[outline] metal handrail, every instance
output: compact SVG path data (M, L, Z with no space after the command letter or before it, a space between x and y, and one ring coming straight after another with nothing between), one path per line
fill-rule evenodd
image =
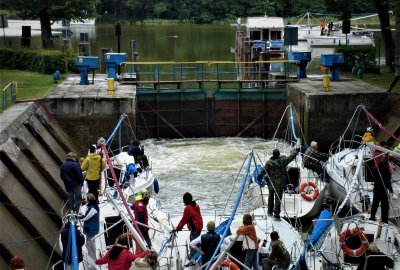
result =
M4 110L10 101L12 104L16 99L16 82L10 82L2 91L2 110ZM7 90L9 90L9 96Z
M269 61L242 62L226 61L207 61L185 62L127 62L121 63L121 67L137 66L141 66L137 82L142 83L183 83L206 82L228 83L241 82L274 82L289 81L286 77L287 71L286 63L290 63L293 61L283 60L273 60ZM281 74L285 74L285 78L277 79L271 79L266 76L272 72L263 65L275 64L282 63L284 70Z

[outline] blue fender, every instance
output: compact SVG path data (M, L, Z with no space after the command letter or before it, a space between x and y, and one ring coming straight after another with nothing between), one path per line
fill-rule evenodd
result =
M154 190L157 195L159 192L159 184L158 179L155 178L153 184Z

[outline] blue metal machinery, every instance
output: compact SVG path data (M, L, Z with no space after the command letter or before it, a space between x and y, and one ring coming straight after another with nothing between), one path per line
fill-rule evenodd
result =
M108 78L114 78L114 80L118 80L116 70L119 65L123 62L127 62L128 58L127 53L106 53L104 59L105 59L105 63L108 75Z
M81 78L80 83L80 85L88 85L89 83L88 79L88 75L90 71L93 71L93 77L92 82L93 84L94 76L94 72L99 66L98 61L98 57L96 56L78 56L77 58L76 65L78 70L79 70Z
M331 75L331 80L334 81L339 81L339 69L344 62L344 57L343 53L336 53L332 54L322 54L320 60L320 64L325 67L330 69Z
M311 51L299 51L297 52L288 52L288 60L291 61L295 61L297 66L298 66L297 77L300 78L306 78L307 76L306 70L308 63L311 59Z

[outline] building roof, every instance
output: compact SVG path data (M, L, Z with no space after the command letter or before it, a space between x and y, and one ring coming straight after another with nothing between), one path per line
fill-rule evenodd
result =
M263 29L267 28L271 29L272 28L277 28L281 29L284 28L284 24L283 19L282 17L267 17L263 16L265 17L248 17L246 26L250 29L253 28L259 28Z

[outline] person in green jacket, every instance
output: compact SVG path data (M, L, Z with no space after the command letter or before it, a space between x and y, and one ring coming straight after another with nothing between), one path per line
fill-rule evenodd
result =
M287 250L284 244L280 239L279 241L279 236L278 232L274 231L273 230L270 234L271 242L271 252L268 256L267 258L263 259L262 266L263 264L263 270L269 270L273 268L276 264L279 269L286 269L289 267L290 263L290 255Z
M92 193L95 197L97 201L98 198L101 180L101 174L104 169L105 169L106 165L104 160L101 155L99 155L96 151L96 145L91 145L89 149L89 154L85 159L81 166L82 171L87 171L86 174L86 179L88 187L88 193Z
M258 176L259 182L267 174L267 183L269 192L268 199L268 215L272 216L273 213L275 220L280 220L281 202L286 183L286 168L289 163L294 160L300 150L301 149L294 149L288 157L280 155L280 151L277 149L273 149L273 155L266 163L262 170Z

